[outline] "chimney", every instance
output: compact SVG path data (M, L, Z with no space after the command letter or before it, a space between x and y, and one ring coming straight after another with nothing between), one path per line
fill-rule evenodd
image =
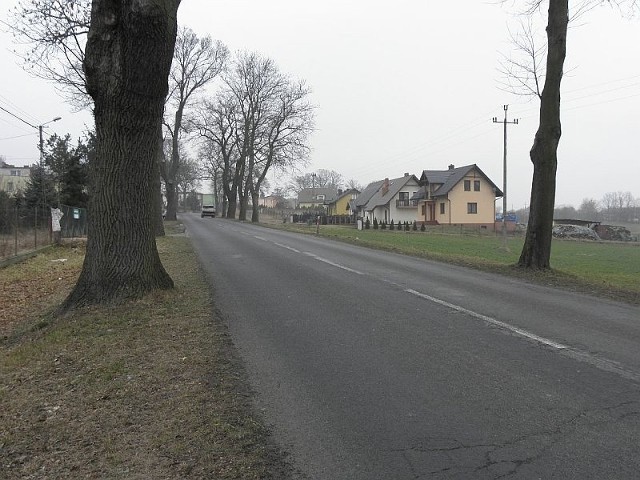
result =
M449 170L453 170L455 168L454 164L450 164L448 167Z
M405 172L404 175L404 177L409 177L410 174L407 172Z
M387 178L385 178L383 183L382 190L382 194L383 196L387 194L389 190L389 179Z

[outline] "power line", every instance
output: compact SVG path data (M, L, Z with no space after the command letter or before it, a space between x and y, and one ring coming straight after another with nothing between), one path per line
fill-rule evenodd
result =
M38 127L33 125L17 115L13 113L1 106L0 105L0 110L2 110L15 118L26 124L31 127L35 129L38 129Z
M14 136L10 137L0 138L0 141L5 140L9 140L26 137L29 136L34 136L38 134L34 132L35 133L31 133L22 135Z

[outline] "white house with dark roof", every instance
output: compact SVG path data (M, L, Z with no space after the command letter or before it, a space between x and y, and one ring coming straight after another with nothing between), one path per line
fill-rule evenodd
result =
M503 195L500 189L484 173L476 164L456 168L451 164L447 170L424 170L419 181L420 187L411 198L419 205L418 214L418 221L431 224L464 225L494 229L496 212L495 207L495 200Z
M412 222L418 219L418 202L412 199L420 188L419 182L416 176L407 173L402 177L391 179L386 178L381 182L375 182L369 185L379 184L377 189L362 209L364 213L364 219L369 219L371 223L376 219L380 222L388 223L391 221ZM360 197L355 200L358 202Z
M384 181L380 180L368 184L358 196L350 202L350 207L352 211L357 217L362 218L366 218L364 209L369 201L377 192L382 186Z

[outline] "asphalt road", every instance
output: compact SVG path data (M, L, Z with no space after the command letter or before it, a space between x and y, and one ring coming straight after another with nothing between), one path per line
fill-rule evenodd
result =
M187 231L213 284L216 306L228 322L234 341L245 361L257 404L303 478L324 480L553 478L564 479L640 479L640 308L557 290L471 270L230 221L182 215Z

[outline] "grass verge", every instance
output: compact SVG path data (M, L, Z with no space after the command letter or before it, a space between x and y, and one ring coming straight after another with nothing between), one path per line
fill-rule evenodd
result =
M522 278L536 282L640 305L640 245L609 242L591 242L553 239L551 260L553 270L542 272L528 271L515 267L522 249L524 239L520 237L509 237L505 250L502 237L491 234L474 235L376 230L358 230L352 227L340 226L320 226L320 236L362 246L445 262ZM265 226L314 235L317 227L292 224L272 224Z
M62 301L73 285L81 268L84 251L82 244L48 249L22 264L3 269L0 281L0 428L0 468L2 478L149 478L240 479L289 478L290 471L281 453L274 447L260 418L253 413L245 375L224 324L214 315L210 292L187 237L169 236L159 239L158 248L164 264L175 282L175 290L154 293L142 299L119 307L85 309L61 318L53 318L49 312Z

